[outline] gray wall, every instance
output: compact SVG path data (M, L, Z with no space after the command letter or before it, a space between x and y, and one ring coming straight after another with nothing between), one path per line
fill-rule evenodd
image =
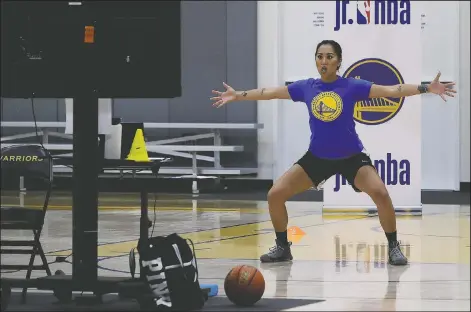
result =
M249 1L183 1L182 6L182 96L174 99L114 99L113 104L113 115L122 118L124 122L166 122L257 123L257 111L255 102L233 103L218 109L212 107L210 99L212 89L223 89L222 82L225 81L237 90L257 88L257 3ZM245 146L244 153L222 153L221 157L223 166L257 167L257 135L255 130L232 130L223 132L223 144L240 144ZM1 109L3 121L32 121L31 99L2 99ZM63 99L34 99L37 121L65 121L65 105ZM163 139L188 134L206 133L208 130L186 129L153 129L145 131L147 140ZM14 129L2 128L2 135L31 131L31 129ZM176 165L191 165L187 160L176 162ZM211 163L203 162L199 165L207 166ZM212 144L211 140L199 144Z

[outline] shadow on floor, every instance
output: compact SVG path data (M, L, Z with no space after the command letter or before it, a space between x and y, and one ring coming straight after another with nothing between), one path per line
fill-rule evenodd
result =
M114 294L110 294L103 296L103 304L90 306L88 305L77 305L76 303L66 304L62 304L58 303L56 298L50 293L40 293L29 291L27 297L27 304L20 304L20 292L13 291L10 302L6 311L98 311L139 311L139 306L135 301L127 300L123 301L119 300L118 296ZM252 307L239 307L234 305L225 297L220 296L210 298L206 303L202 311L279 311L324 301L325 300L281 299L283 298L263 298Z

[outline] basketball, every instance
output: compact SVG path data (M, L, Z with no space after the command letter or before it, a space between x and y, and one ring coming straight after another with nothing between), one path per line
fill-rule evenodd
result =
M265 286L265 281L263 276L257 268L247 265L238 265L230 270L225 279L224 288L226 295L231 302L240 306L251 306L260 300L264 294Z

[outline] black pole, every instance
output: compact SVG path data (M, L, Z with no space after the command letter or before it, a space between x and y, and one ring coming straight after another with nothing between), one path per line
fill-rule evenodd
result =
M140 230L140 236L141 242L145 244L147 242L148 236L149 221L148 214L148 196L147 189L145 190L141 190L140 194L141 206Z
M73 107L73 196L72 212L73 234L72 240L73 268L72 278L82 287L88 287L97 281L97 256L98 234L98 146L98 99L93 90L83 92L83 96L74 98Z
M81 63L77 73L80 83L76 90L73 105L73 193L72 216L73 229L72 246L73 260L72 277L74 284L79 285L82 290L90 289L97 281L97 258L98 236L98 171L99 163L98 154L99 150L98 139L98 94L96 88L96 79L93 75L93 69L96 51L93 38L87 42L87 31L85 31L85 40L81 50L80 57L75 61Z

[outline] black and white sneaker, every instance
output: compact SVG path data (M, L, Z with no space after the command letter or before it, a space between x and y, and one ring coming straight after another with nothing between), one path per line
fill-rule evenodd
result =
M290 248L292 243L291 242L285 243L283 243L277 240L274 241L276 241L276 245L275 246L270 248L268 253L264 254L260 257L260 261L265 263L268 262L275 262L290 261L293 259Z
M389 250L388 254L389 264L394 265L406 265L408 264L408 260L402 252L402 251L400 247L400 243L397 241L389 245Z

